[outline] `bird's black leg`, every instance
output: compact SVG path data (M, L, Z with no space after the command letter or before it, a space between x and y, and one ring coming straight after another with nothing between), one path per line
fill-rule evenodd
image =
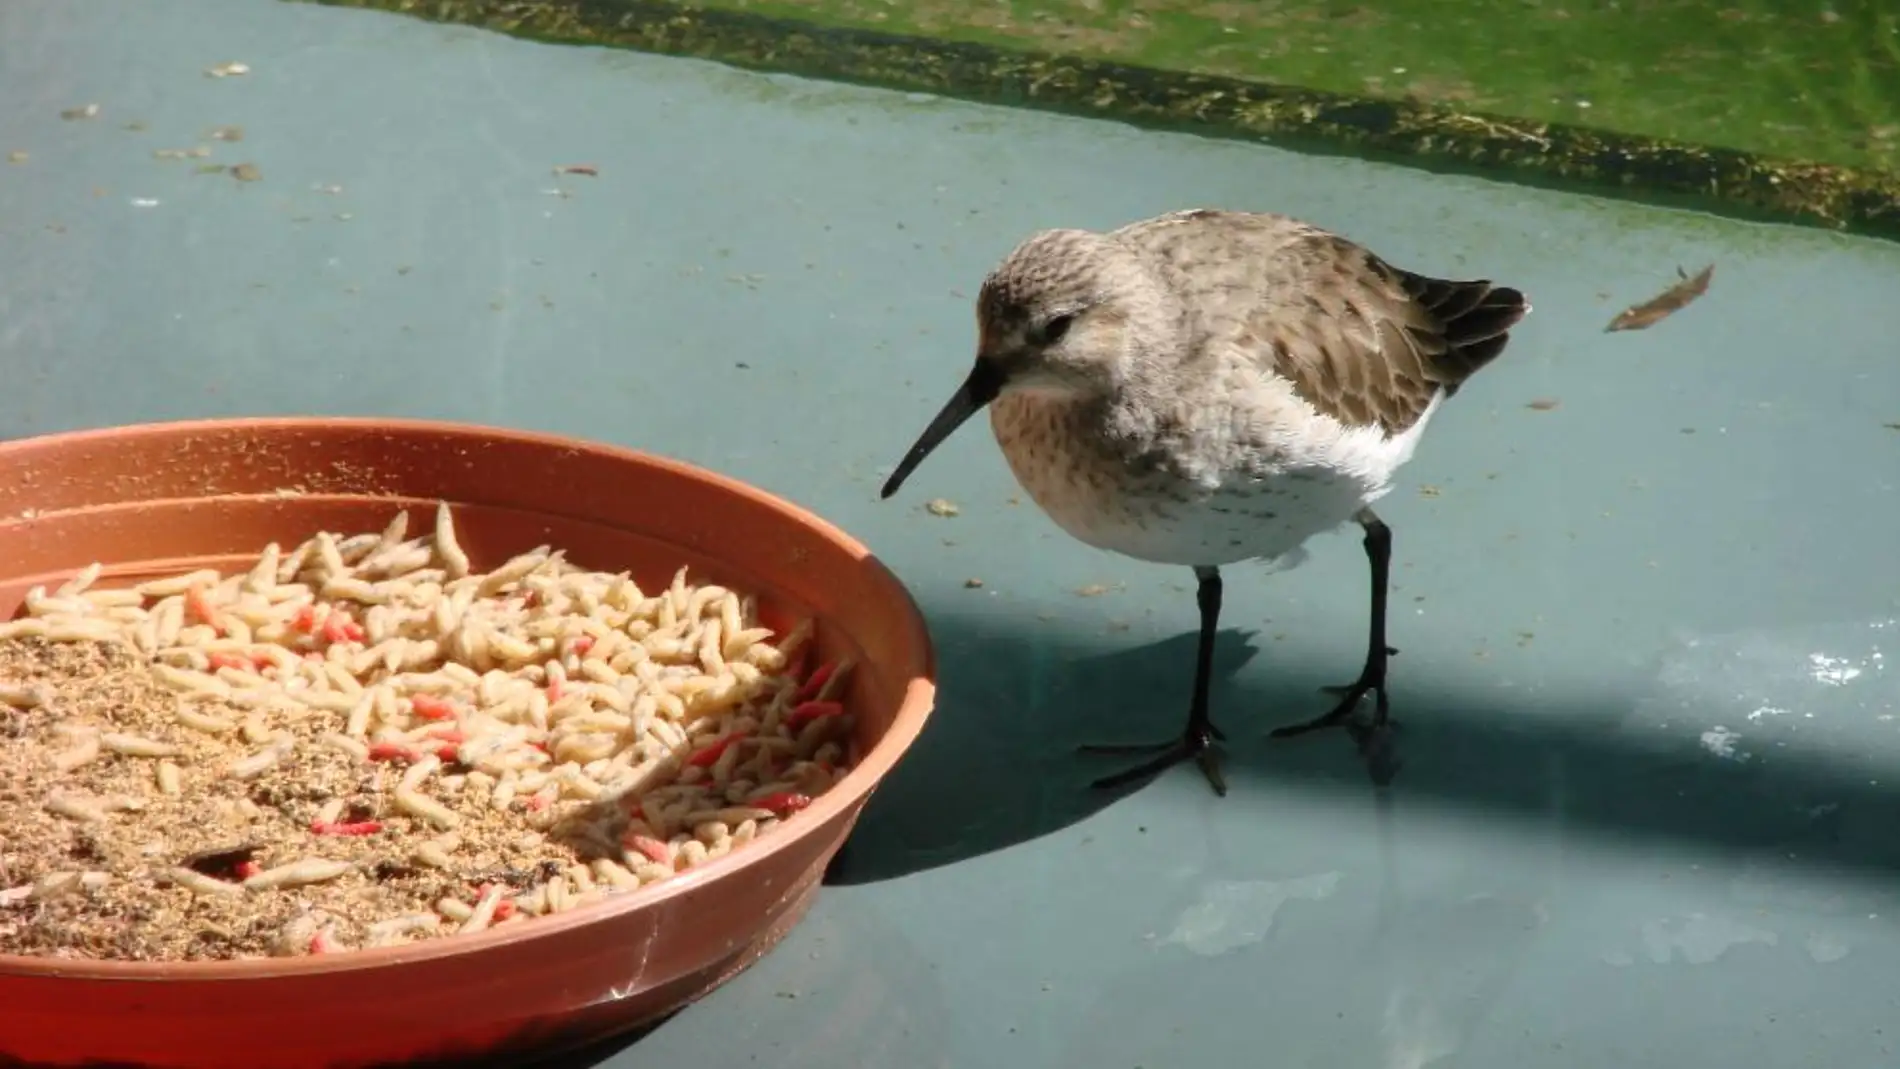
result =
M1341 700L1331 711L1310 721L1277 729L1271 733L1273 737L1290 737L1320 729L1344 724L1363 749L1370 739L1389 726L1389 701L1385 685L1387 659L1399 651L1386 645L1387 600L1392 537L1389 527L1369 509L1362 509L1354 518L1364 530L1363 544L1371 570L1371 613L1369 641L1366 660L1360 676L1354 683L1339 687L1327 688L1328 692L1340 695ZM1376 697L1373 723L1368 726L1354 725L1350 718L1368 692Z
M1148 778L1184 760L1195 759L1215 792L1224 797L1226 788L1213 743L1226 737L1210 720L1208 700L1214 643L1221 605L1222 579L1215 567L1196 567L1198 607L1201 615L1196 669L1189 712L1184 732L1178 738L1155 744L1124 744L1088 745L1081 747L1083 753L1112 754L1159 752L1148 761L1119 773L1096 780L1093 786L1099 789L1113 789Z

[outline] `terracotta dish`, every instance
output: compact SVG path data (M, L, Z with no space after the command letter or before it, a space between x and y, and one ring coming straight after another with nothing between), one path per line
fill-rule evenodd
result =
M108 586L204 567L235 569L273 541L292 546L318 531L378 530L405 503L419 522L445 499L478 569L543 543L565 548L574 562L663 587L677 569L754 594L771 624L816 615L821 656L855 658L845 702L856 715L857 768L773 834L664 882L578 910L478 933L333 955L204 963L90 962L0 955L0 1061L45 1066L114 1065L195 1069L336 1069L501 1055L501 1065L633 1029L707 993L765 954L799 920L870 795L916 738L934 703L934 659L923 620L905 589L861 544L809 513L750 486L670 460L589 442L467 425L386 420L264 419L156 424L0 442L0 620L12 618L33 584L55 585L94 559L108 563Z

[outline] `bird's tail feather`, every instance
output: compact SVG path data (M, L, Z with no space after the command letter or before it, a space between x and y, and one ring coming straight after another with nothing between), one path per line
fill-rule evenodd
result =
M1509 341L1509 331L1532 310L1526 295L1517 288L1495 285L1489 280L1444 280L1401 271L1399 276L1407 292L1441 323L1446 349L1434 360L1434 370L1446 386L1454 388L1500 355Z

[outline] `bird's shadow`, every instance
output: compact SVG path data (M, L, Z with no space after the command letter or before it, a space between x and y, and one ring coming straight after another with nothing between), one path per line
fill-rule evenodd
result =
M1358 659L1344 646L1318 657L1229 628L1217 637L1211 696L1213 716L1226 733L1224 768L1237 793L1250 781L1271 780L1308 790L1364 794L1402 762L1391 790L1400 798L1461 808L1487 819L1549 824L1627 842L1666 839L1765 857L1796 849L1805 863L1890 876L1900 873L1900 838L1883 831L1900 825L1900 781L1876 778L1822 750L1779 750L1771 763L1715 760L1696 739L1628 729L1635 708L1661 671L1606 676L1600 685L1534 695L1441 664L1393 662L1395 732L1384 740L1388 768L1367 759L1343 730L1325 730L1295 739L1269 739L1270 730L1323 713L1332 700L1320 687L1350 677ZM1105 640L1059 631L1031 633L1014 621L933 615L942 687L930 725L873 799L826 877L833 884L869 883L930 869L1040 838L1087 818L1145 783L1112 793L1091 788L1091 781L1141 759L1078 754L1079 743L1164 740L1183 727L1196 642L1191 630L1146 646L1106 651ZM1271 669L1237 674L1264 650ZM1199 777L1190 764L1163 774Z
M1146 783L1112 791L1092 788L1092 780L1140 762L1142 755L1082 755L1079 744L1163 741L1174 738L1185 724L1197 638L1192 630L1152 644L1103 652L1055 632L1032 641L1015 631L987 628L978 621L933 617L932 630L938 647L940 690L929 726L867 808L855 832L827 873L827 883L847 885L872 882L929 869L1030 841L1084 819ZM1229 767L1256 759L1268 721L1289 723L1325 711L1332 700L1310 685L1237 693L1230 681L1260 652L1251 634L1230 627L1217 634L1209 699L1216 723L1229 735L1222 752ZM1352 776L1359 762L1342 732L1328 731L1304 740L1272 744L1305 771ZM1186 763L1180 774L1200 774Z

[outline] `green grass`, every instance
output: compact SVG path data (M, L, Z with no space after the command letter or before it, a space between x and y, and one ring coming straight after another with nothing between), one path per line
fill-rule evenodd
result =
M697 0L701 8L738 10L840 26L1058 52L1154 67L1253 79L1362 96L1407 98L1464 111L1585 125L1630 134L1738 149L1778 157L1900 172L1900 4L1885 0L1739 0L1365 0L770 0Z

